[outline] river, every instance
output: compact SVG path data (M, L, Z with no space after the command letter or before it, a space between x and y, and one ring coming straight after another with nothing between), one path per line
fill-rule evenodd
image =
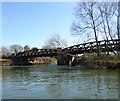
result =
M63 66L51 65L41 65L39 66L6 66L2 67L2 98L5 99L118 99L118 70L67 70L59 69Z

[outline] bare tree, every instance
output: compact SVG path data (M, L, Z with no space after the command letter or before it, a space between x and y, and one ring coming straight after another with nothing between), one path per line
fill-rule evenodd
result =
M24 46L24 51L30 50L30 47L27 45Z
M44 46L42 47L45 49L51 49L61 47L62 48L67 47L67 43L66 40L62 39L61 38L59 34L53 34L55 35L51 35L51 37L46 41Z
M38 50L38 48L36 47L32 47L31 50Z
M15 45L10 46L10 51L13 53L17 53L22 51L23 49L24 48L20 45L14 44Z
M97 51L97 55L99 56L99 52L100 52L99 48L98 39L99 37L97 36L102 36L103 38L109 40L107 39L112 39L113 41L113 37L114 38L117 31L117 26L116 26L117 21L117 17L114 15L116 15L117 7L117 3L115 2L82 2L80 3L79 4L77 8L76 7L75 16L77 17L77 21L73 23L71 28L73 33L73 34L78 35L84 35L84 39L88 38L89 40L89 37L94 35L94 39L96 40ZM116 21L115 19L116 17Z
M101 33L105 33L105 36L108 41L108 38L107 33L105 20L104 13L104 6L103 8L101 3L99 3L98 6L98 10L99 10L102 22L102 24L100 25L104 25L99 27L101 27L102 30L103 28L102 32L99 28L99 30Z
M117 27L115 23L118 23L117 22L117 17L115 15L115 14L117 10L117 3L115 2L99 2L101 3L97 3L97 8L100 13L100 17L102 22L101 27L100 25L98 30L101 31L99 32L105 36L105 39L108 40L110 38L112 41L114 37L113 37L114 35L117 31ZM106 44L106 47L107 49L108 50L108 45L107 44L110 42L107 41ZM116 18L116 20L114 24L113 22L111 25L112 20L115 19ZM114 34L112 31L113 27L115 29ZM108 53L106 54L109 54L109 51L106 52ZM115 28L112 26L115 25ZM114 53L116 54L115 51Z
M117 30L118 38L119 40L120 38L120 0L118 3L118 10L117 23L117 28L118 32ZM120 42L119 41L119 43L120 43Z
M97 27L102 23L100 22L99 21L100 15L98 14L96 14L96 8L95 10L96 2L80 2L75 12L76 15L78 19L76 20L78 21L73 23L71 29L73 30L71 31L77 33L77 35L80 35L85 34L86 36L90 36L91 33L94 33L94 38L96 42L97 52L98 57L99 55L99 47L98 42Z
M116 32L113 33L116 33L117 32L117 28L116 24L117 26L117 16L115 16L115 14L117 10L117 3L115 2L105 2L101 3L98 3L98 9L100 12L102 20L103 18L102 23L104 23L104 30L106 30L106 33L105 34L109 33L108 34L111 39L113 39L113 35L115 35L112 33L113 25L115 25L115 26L114 30L115 28L116 30L115 29ZM113 24L112 20L114 19L115 24L114 22ZM111 23L112 21L112 24Z
M5 47L1 47L0 50L0 56L3 57L8 57L10 54L9 50Z

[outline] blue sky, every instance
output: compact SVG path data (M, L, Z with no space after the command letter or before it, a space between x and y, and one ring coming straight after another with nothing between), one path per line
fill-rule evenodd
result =
M3 46L9 46L13 44L19 44L23 46L25 45L29 45L31 47L36 47L40 48L43 46L45 42L51 35L52 34L56 33L60 34L61 37L67 40L68 44L68 46L78 43L79 43L79 38L78 38L71 36L71 34L70 27L74 19L74 14L73 16L74 10L75 6L76 8L77 3L73 2L55 2L57 3L51 2L45 2L47 3L41 2L21 2L17 3L10 2L12 3L3 2L2 7L2 35L3 43L2 41Z

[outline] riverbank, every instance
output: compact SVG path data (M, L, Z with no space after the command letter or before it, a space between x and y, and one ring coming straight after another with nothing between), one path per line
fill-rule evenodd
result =
M75 63L75 67L79 68L82 66L83 66L87 67L88 70L88 68L91 69L119 69L120 67L120 55L102 55L98 57L99 56L93 55L85 55L87 56L82 56L76 59L74 65ZM85 67L82 67L83 68Z
M47 64L56 64L57 62L55 58L47 57L38 57L34 58L31 58L29 61L30 65L34 65ZM12 62L11 59L0 59L0 66L10 66Z
M63 68L61 69L119 69L120 67L120 55L103 55L99 56L99 57L95 55L90 55L90 54L88 55L84 55L79 57L75 60L73 64L75 65L70 67L72 68L61 67ZM48 64L56 64L57 62L58 61L54 58L46 57L38 57L40 58L35 58L31 60L33 61L28 61L33 65ZM13 62L9 59L1 59L0 61L0 65L4 66L8 66Z
M9 66L12 62L10 59L0 59L0 66Z
M52 64L56 63L56 59L55 58L47 57L36 57L32 59L28 62L31 63L33 65L48 64Z

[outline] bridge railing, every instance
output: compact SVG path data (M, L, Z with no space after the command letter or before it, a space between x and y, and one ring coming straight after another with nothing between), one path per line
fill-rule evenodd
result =
M74 54L78 53L91 52L97 52L97 46L96 42L88 42L86 43L80 44L68 47L63 49L63 52L65 50L66 51ZM100 51L104 52L107 51L112 51L110 52L115 51L120 51L120 45L119 41L120 41L119 39L115 39L113 40L106 40L98 41L98 43Z
M95 41L93 42L89 42L81 44L79 44L72 46L62 49L61 48L55 49L34 49L21 52L20 52L13 56L18 57L34 57L34 56L36 57L39 56L37 57L42 56L56 56L57 54L57 52L61 52L65 54L65 53L68 54L74 55L77 54L81 54L85 53L89 52L87 53L97 52L97 46ZM116 39L112 40L106 40L98 41L98 45L99 45L100 52L104 52L108 51L112 52L113 51L120 51L120 39Z

